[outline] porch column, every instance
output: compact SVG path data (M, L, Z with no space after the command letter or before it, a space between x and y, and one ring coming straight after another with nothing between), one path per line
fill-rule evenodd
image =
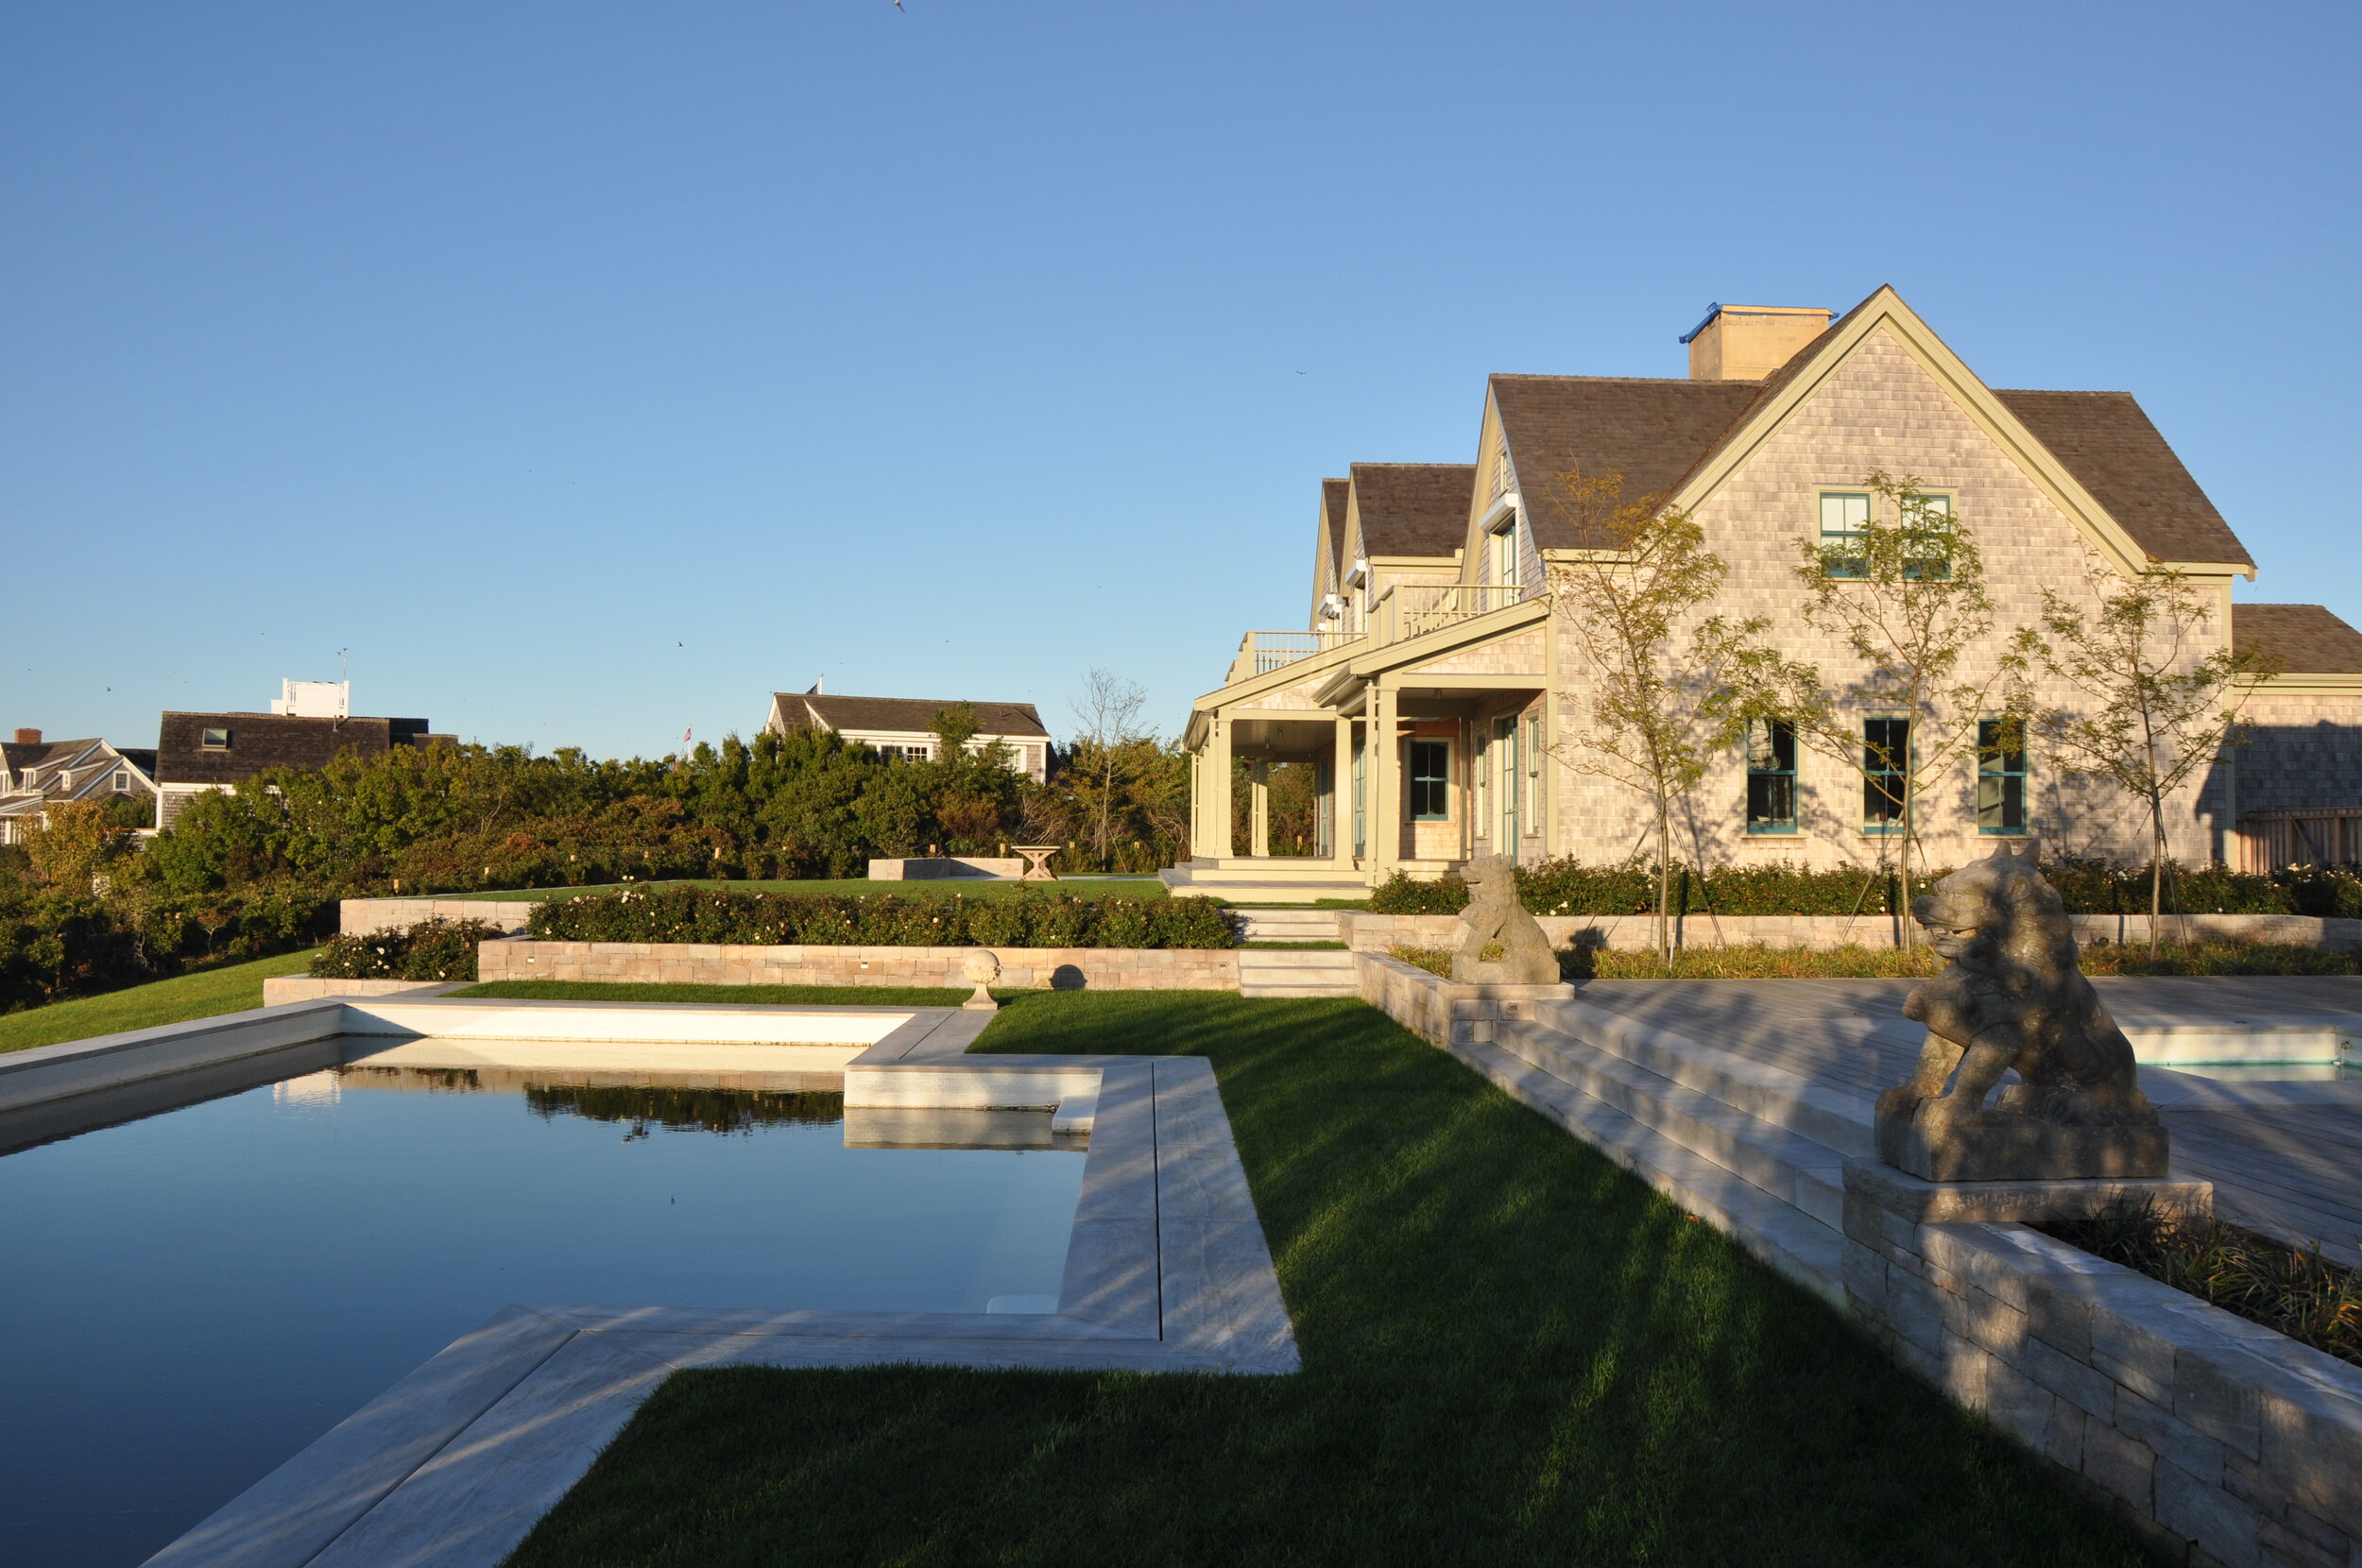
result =
M1192 852L1194 859L1220 859L1231 856L1231 775L1232 770L1230 720L1218 709L1209 719L1207 740L1199 760L1199 812Z
M1354 867L1352 759L1354 720L1340 715L1334 722L1333 787L1331 793L1333 865L1339 871L1350 871Z
M1396 734L1397 692L1382 678L1371 688L1368 708L1370 723L1364 752L1372 788L1369 814L1370 861L1375 878L1379 880L1392 874L1401 857L1399 748Z
M1270 857L1269 824L1269 784L1270 765L1267 760L1258 760L1250 763L1251 799L1250 854L1258 859Z

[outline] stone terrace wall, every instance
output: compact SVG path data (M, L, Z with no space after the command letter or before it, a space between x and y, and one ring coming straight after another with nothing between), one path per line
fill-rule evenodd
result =
M1470 984L1452 982L1419 967L1378 952L1356 952L1354 962L1361 998L1431 1044L1447 1049L1453 1044L1489 1043L1494 1037L1496 1023L1504 1018L1532 1018L1540 1004L1574 998L1578 988L1571 984Z
M433 919L483 921L507 932L524 931L534 903L526 900L482 900L445 898L387 898L343 899L340 903L340 933L347 935L364 935L385 929L404 929Z
M1873 947L1900 946L1900 926L1896 916L1711 916L1693 913L1675 920L1677 946L1703 948L1762 944L1769 946L1828 949L1854 944ZM2268 914L2168 916L2163 923L2166 937L2193 934L2352 950L2362 947L2362 920ZM1460 923L1457 915L1391 915L1346 912L1340 914L1340 929L1350 949L1381 953L1393 946L1449 947L1457 945ZM1586 931L1593 945L1617 950L1647 950L1654 946L1653 917L1647 915L1537 916L1552 946L1566 947ZM2147 943L2148 923L2147 915L2072 915L2079 942Z
M761 946L561 942L511 938L479 945L479 980L539 980L740 985L916 986L969 988L961 971L973 946ZM993 948L1003 968L996 985L1011 989L1239 990L1238 949Z
M1914 1223L1867 1202L1848 1166L1844 1281L1849 1303L1896 1361L2082 1480L2191 1561L2237 1565L2362 1565L2362 1371L2021 1224L1984 1222Z

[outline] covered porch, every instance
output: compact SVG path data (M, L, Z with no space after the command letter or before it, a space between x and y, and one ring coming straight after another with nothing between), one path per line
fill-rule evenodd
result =
M1398 873L1423 879L1440 878L1481 853L1539 860L1548 845L1545 758L1554 742L1546 697L1550 641L1547 600L1536 595L1512 604L1476 599L1463 616L1432 619L1413 635L1337 642L1260 669L1243 656L1233 668L1233 682L1197 701L1184 737L1191 764L1191 860L1163 875L1176 892L1224 893L1253 887L1257 896L1356 896ZM1314 777L1310 853L1273 853L1272 770L1289 762L1303 765Z

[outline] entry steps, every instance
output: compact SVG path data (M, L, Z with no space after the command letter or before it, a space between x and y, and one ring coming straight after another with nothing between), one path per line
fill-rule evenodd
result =
M1311 909L1257 909L1237 911L1243 920L1245 940L1252 942L1333 942L1341 939L1336 912Z
M1158 875L1173 896L1208 895L1247 903L1308 903L1322 898L1359 899L1368 896L1370 886L1367 875L1352 870L1339 871L1331 861L1309 858L1201 857L1160 871Z
M1360 993L1352 953L1344 949L1279 950L1248 948L1238 950L1241 997L1357 997Z
M1871 1096L1824 1084L1579 1000L1547 1005L1534 1020L1499 1020L1493 1042L1454 1047L1454 1054L1508 1093L1565 1127L1697 1216L1732 1235L1780 1273L1841 1305L1843 1160L1874 1152Z

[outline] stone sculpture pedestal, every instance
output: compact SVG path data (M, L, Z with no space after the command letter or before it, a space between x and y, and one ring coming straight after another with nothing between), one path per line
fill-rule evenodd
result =
M997 1011L1000 1003L989 994L989 983L1000 977L1002 967L995 954L985 949L978 949L967 956L963 965L964 976L975 986L971 997L962 1003L963 1010L979 1011Z
M1047 860L1064 846L1053 845L1009 845L1019 855L1025 858L1028 865L1020 879L1027 882L1055 880L1057 876L1047 866Z
M1925 1118L1928 1105L1924 1101L1910 1117L1881 1114L1875 1120L1875 1148L1882 1162L1927 1182L1960 1183L2163 1180L2167 1176L2169 1135L2162 1124L2075 1126L2053 1124L1988 1109L1977 1126L1929 1128Z

